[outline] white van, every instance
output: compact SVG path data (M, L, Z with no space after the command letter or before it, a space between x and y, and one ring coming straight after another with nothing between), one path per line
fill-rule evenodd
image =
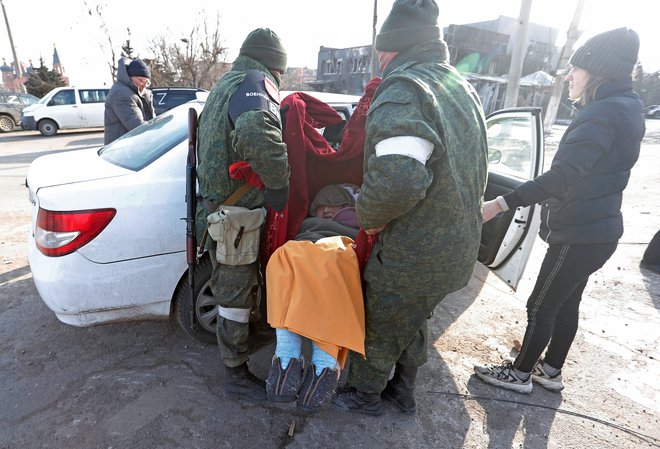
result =
M21 115L21 127L26 130L39 130L43 136L54 136L59 129L72 129L104 127L104 110L105 100L109 92L110 87L94 88L59 87L52 90L37 103L24 108Z

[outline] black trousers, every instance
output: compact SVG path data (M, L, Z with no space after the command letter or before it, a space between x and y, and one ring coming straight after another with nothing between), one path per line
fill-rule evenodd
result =
M660 230L656 232L656 233L647 247L643 255L642 262L651 265L660 265Z
M530 373L546 348L545 362L555 368L561 369L577 332L579 313L579 307L584 289L590 275L602 267L615 251L618 241L599 244L550 244L544 259L532 293L527 302L528 323L520 352L514 363L514 368Z

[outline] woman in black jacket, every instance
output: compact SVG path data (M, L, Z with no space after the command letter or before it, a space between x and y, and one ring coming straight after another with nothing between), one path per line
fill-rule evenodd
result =
M521 185L516 190L483 204L483 222L508 209L542 203L540 237L549 244L534 289L527 303L528 322L520 352L515 361L501 365L475 366L475 374L486 383L525 393L532 392L532 380L549 390L560 391L563 387L561 369L577 331L580 300L589 276L604 265L614 252L623 233L623 222L621 213L622 193L628 182L631 169L637 160L645 130L642 101L633 90L631 74L637 61L639 38L635 32L624 27L595 35L575 52L570 60L571 68L565 78L569 85L569 96L581 110L563 135L550 169L536 178ZM545 358L540 357L547 346Z

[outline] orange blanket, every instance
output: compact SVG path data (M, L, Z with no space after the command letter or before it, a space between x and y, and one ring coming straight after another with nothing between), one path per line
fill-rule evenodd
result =
M272 327L286 329L314 341L318 347L335 357L343 369L349 349L364 356L365 329L363 295L358 260L349 237L324 237L315 243L308 241L288 241L273 253L266 267L266 282L268 321Z

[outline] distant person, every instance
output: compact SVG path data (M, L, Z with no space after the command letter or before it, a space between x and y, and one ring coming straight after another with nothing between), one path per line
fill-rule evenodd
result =
M467 285L472 275L478 252L481 230L481 210L487 175L487 140L485 120L480 100L474 88L450 65L448 49L438 25L439 8L434 0L396 0L375 41L383 77L369 108L366 126L364 177L356 204L358 225L369 235L380 233L365 267L366 358L351 353L346 389L332 399L332 406L341 411L378 415L384 411L381 397L389 401L403 414L413 414L417 411L414 391L418 368L427 361L428 319L446 295Z
M141 59L136 59L127 64L127 59L121 58L118 63L116 79L105 101L104 130L104 144L108 144L155 116L152 92L147 88L150 84L151 73L149 68Z
M532 381L552 391L563 390L562 369L578 328L579 307L589 276L602 267L614 252L623 233L623 221L621 212L622 194L629 180L631 169L638 158L645 127L642 101L633 90L632 72L638 58L639 36L629 28L619 28L596 35L575 51L570 60L571 69L566 76L570 97L579 111L561 138L556 154L548 171L508 193L484 204L482 221L487 222L502 211L542 203L540 237L549 244L533 290L527 302L527 326L520 351L514 362L495 365L474 367L477 377L490 384L524 393L532 392Z

